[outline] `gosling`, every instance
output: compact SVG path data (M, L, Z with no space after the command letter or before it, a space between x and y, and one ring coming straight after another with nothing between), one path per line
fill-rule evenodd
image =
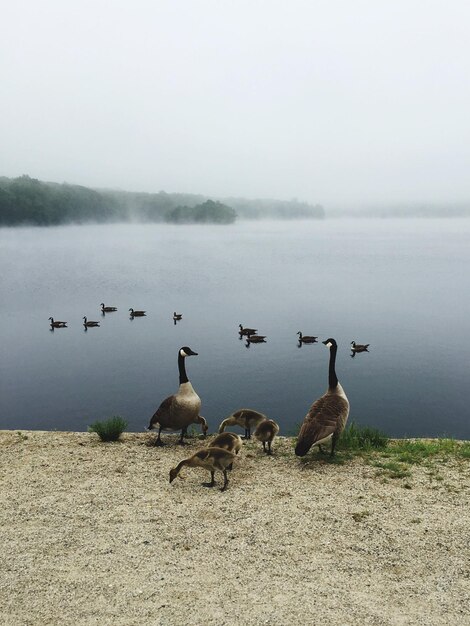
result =
M169 478L170 483L177 477L183 466L198 467L208 470L211 474L211 483L202 483L203 486L212 488L215 484L215 472L219 471L223 473L224 479L223 487L220 489L222 492L226 490L229 482L227 474L227 470L231 467L236 456L234 452L217 447L210 447L200 450L190 457L181 461L176 467L170 470Z
M245 439L251 439L251 429L258 425L262 420L268 419L267 416L255 410L245 408L236 411L229 416L224 420L222 422L219 427L219 433L223 433L226 427L236 425L245 429Z
M263 451L269 455L273 454L271 445L274 438L279 432L279 425L275 421L270 419L266 419L259 423L254 433L254 437L263 443Z

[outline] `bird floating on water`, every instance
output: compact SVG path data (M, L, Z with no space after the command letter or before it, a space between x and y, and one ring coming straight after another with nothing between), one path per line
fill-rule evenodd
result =
M96 321L88 321L86 316L83 317L84 322L83 324L85 328L86 329L90 327L98 327L100 326L100 322Z
M107 306L103 305L105 304L103 303L100 304L101 308L101 311L104 313L109 312L113 312L117 311L117 307Z
M140 310L135 310L131 308L129 310L131 318L136 317L146 316L146 311Z
M300 330L297 334L299 337L299 342L309 344L317 342L318 337L316 336L304 336Z
M54 328L67 328L67 323L69 322L60 321L56 321L52 318L54 317L49 317L51 327Z

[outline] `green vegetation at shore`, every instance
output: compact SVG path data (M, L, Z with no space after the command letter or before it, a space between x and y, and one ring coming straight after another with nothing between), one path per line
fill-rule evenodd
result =
M126 222L130 221L145 222L200 223L231 223L238 217L245 219L274 218L279 219L324 218L324 209L319 205L312 205L294 200L289 201L269 200L251 200L239 198L232 198L228 200L215 201L201 195L163 192L155 193L130 192L114 190L92 189L77 185L43 182L25 175L17 178L0 177L0 226L12 226L26 224L46 226L51 225L74 223L83 223Z

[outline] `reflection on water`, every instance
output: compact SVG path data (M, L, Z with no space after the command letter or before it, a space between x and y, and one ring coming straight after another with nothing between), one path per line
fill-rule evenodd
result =
M328 351L318 342L306 346L298 342L299 327L320 338L334 337L338 341L337 373L351 403L350 420L381 428L392 435L443 435L470 438L469 418L463 391L468 383L470 314L468 282L470 220L326 220L322 222L278 222L242 223L225 227L154 225L119 225L0 230L0 302L2 355L0 359L0 419L2 428L85 430L92 421L122 414L132 430L143 430L159 403L178 388L177 353L182 345L191 345L200 355L188 372L212 433L224 417L240 407L252 407L277 420L284 435L296 431L312 401L327 389ZM267 339L255 345L239 334L240 319ZM350 353L353 338L366 339L374 349L362 354ZM68 321L68 329L51 328L49 318ZM111 302L118 310L109 314L101 310L101 302ZM83 327L83 313L100 326ZM185 311L183 320L174 320L175 311Z

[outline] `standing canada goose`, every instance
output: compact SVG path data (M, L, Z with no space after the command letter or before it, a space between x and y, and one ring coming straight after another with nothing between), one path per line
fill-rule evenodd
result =
M265 342L266 336L256 335L248 335L246 338L247 345L248 345L252 343L261 343Z
M351 343L351 350L354 352L363 352L368 351L368 348L370 344L356 344L355 340L354 342L353 340Z
M109 306L105 306L103 302L99 305L101 306L101 311L104 313L109 312L113 312L117 311L117 308L115 307Z
M223 433L226 427L236 425L245 429L245 439L251 439L251 429L257 426L262 421L268 419L266 415L255 410L244 408L234 412L221 422L218 433Z
M147 430L157 429L157 423L159 428L155 445L160 446L164 445L161 439L161 433L162 429L171 430L181 430L180 445L186 445L183 439L189 425L193 423L200 423L207 426L206 420L199 415L201 404L201 399L194 390L187 376L185 366L185 358L192 355L198 355L190 348L184 345L178 352L179 383L179 388L177 392L163 400L159 407L152 417Z
M174 321L178 321L182 319L182 314L179 314L175 312L173 314L173 319Z
M181 461L176 467L170 470L170 483L176 478L183 466L194 467L199 467L210 471L211 475L211 483L201 483L207 487L213 487L215 484L215 471L221 471L224 476L224 484L220 491L225 491L228 485L227 469L232 465L236 456L233 452L213 446L200 450L190 457Z
M54 321L53 317L49 317L51 328L67 328L67 323L69 322L58 321Z
M239 324L239 333L241 336L246 335L254 335L258 332L257 331L256 329L249 328L245 328L241 325L243 324Z
M273 420L269 419L265 419L259 423L254 433L254 437L263 443L263 449L267 454L272 455L272 451L271 446L273 440L279 431L279 427L277 423ZM268 445L268 450L266 450L266 442Z
M100 326L100 322L94 321L88 321L86 316L83 317L84 322L83 324L85 328L85 329L89 327L98 327Z
M337 343L332 337L322 342L330 349L328 388L325 394L315 401L311 406L305 417L299 433L297 444L295 450L297 456L305 456L312 446L318 445L321 451L321 444L331 439L331 456L334 456L335 447L339 436L345 427L349 413L349 402L335 372L335 363L337 351Z
M131 308L129 310L131 318L136 317L146 316L146 311L139 310L135 310Z
M300 330L297 334L299 337L299 342L309 344L317 342L318 337L316 336L304 336Z

